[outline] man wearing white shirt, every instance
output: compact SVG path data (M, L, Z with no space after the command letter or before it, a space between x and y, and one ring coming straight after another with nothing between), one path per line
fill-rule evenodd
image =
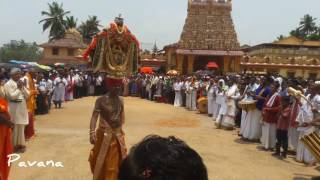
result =
M29 92L27 88L23 85L25 84L20 80L21 74L21 70L17 68L13 68L10 73L11 77L11 79L6 83L4 87L9 105L9 113L11 117L11 121L15 124L13 136L13 142L15 149L15 151L20 152L25 152L26 148L25 143L25 137L24 130L25 132L25 127L29 122L28 111L27 107L26 100L29 96Z

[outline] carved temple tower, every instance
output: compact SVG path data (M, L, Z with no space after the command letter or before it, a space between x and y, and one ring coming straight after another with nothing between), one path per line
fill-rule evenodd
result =
M240 71L240 59L243 54L240 50L240 46L237 37L231 15L232 8L232 4L230 0L189 0L188 5L188 14L179 42L173 46L171 45L165 47L167 54L169 69L175 68L184 74L190 74L195 71L205 68L206 64L213 61L219 65L220 72L224 73Z

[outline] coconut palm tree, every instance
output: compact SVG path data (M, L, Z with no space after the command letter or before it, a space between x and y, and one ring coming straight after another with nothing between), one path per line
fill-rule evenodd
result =
M316 18L314 18L310 15L309 14L305 15L301 20L300 23L300 27L298 29L306 36L312 35L313 34L317 31L317 27L315 22L316 20Z
M99 27L101 27L102 26L98 24L101 22L97 19L97 16L89 16L88 20L84 22L83 21L79 27L78 26L78 31L82 34L84 41L88 43L89 42L91 41L92 37L98 33L100 32Z
M66 22L64 18L66 15L70 13L70 11L64 11L63 6L63 4L59 4L55 1L50 4L51 3L48 3L49 9L48 11L43 11L41 12L42 16L46 16L44 20L43 18L39 23L43 23L43 31L46 31L48 28L49 30L49 40L58 39L63 37L65 32Z
M74 16L67 16L66 19L66 27L64 28L68 29L75 28L77 27L77 23L78 19L74 18Z

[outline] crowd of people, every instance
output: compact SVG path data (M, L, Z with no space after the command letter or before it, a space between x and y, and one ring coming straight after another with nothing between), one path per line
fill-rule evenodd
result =
M208 101L208 114L213 120L216 127L231 130L239 128L239 135L244 141L260 142L263 149L267 151L275 151L273 155L282 159L287 157L288 152L296 155L296 161L310 165L314 165L316 161L312 155L299 139L304 136L313 131L318 131L317 124L319 122L320 110L320 82L312 80L305 80L301 78L284 78L278 75L255 76L243 75L221 76L183 76L149 75L140 74L125 78L123 96L135 96L153 101L173 104L176 107L186 107L187 110L197 111L199 107L198 99L202 97L206 97Z
M9 168L6 163L9 154L16 153L24 153L26 150L26 142L35 136L35 115L43 115L48 114L53 104L56 109L62 108L63 102L74 101L72 100L88 96L99 96L106 93L103 81L106 74L94 73L87 71L81 71L77 70L60 68L49 72L37 71L33 68L25 69L14 68L10 69L0 68L0 78L1 82L0 87L0 163L0 171L3 175L2 179L7 179L9 170Z
M91 161L92 171L94 172L98 155L96 143L102 137L106 127L102 126L100 138L96 125L99 116L109 119L104 112L110 109L104 98L107 98L111 106L117 105L112 113L116 114L110 119L109 125L115 126L110 129L114 134L119 129L118 133L122 134L121 125L124 121L122 100L118 101L117 95L120 91L123 96L133 96L152 101L171 104L175 107L185 107L189 110L196 112L199 108L199 98L206 97L208 115L214 122L217 128L222 128L226 130L233 130L239 127L239 135L244 141L260 142L263 149L267 151L274 151L273 155L281 159L286 158L288 153L295 153L297 161L313 166L316 162L314 157L299 139L311 132L318 132L317 124L320 120L320 82L311 80L295 79L287 79L276 75L262 76L237 75L225 76L210 76L206 75L196 76L175 76L150 74L137 74L127 77L119 82L110 82L122 88L109 92L107 96L103 96L97 100L90 126L90 142L95 145ZM0 141L0 160L1 175L4 180L8 177L9 167L3 162L7 162L7 155L13 153L22 153L26 151L26 140L35 136L35 115L49 114L52 104L58 109L63 107L63 103L87 96L98 96L106 94L109 88L107 74L69 69L59 69L49 72L37 72L33 69L22 69L14 68L10 70L0 69L0 76L1 80L0 93L0 136L4 141ZM134 147L131 156L138 157L143 153L147 153L145 149L139 147L152 142L147 138L141 144ZM129 171L130 161L136 161L127 157L120 169L120 180L128 174L122 174L121 171ZM199 154L193 153L194 157L199 160L199 173L203 173L204 180L207 176L206 171ZM156 172L158 168L151 166L143 171L145 177L149 177L151 172ZM166 145L167 140L160 137L154 137L150 139ZM185 143L172 137L170 142L176 141L178 145ZM120 120L117 125L112 121L113 117ZM110 139L111 143L117 139Z

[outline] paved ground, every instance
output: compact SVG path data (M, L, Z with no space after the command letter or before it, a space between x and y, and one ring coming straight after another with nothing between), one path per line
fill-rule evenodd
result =
M292 157L284 161L279 160L272 157L270 152L264 152L257 149L258 144L254 144L242 142L237 136L237 131L230 132L214 129L212 121L208 117L180 108L173 108L171 105L159 104L135 98L125 98L126 118L127 116L125 127L127 145L129 147L138 142L144 137L150 134L157 134L163 136L174 135L184 140L201 154L209 171L209 179L228 180L238 179L253 180L263 180L308 179L313 175L320 175L319 171L313 167L307 167L294 161ZM11 172L10 180L89 180L91 177L87 160L89 151L91 147L88 140L89 126L89 121L95 98L85 98L65 104L63 109L59 110L52 110L49 115L37 117L37 137L27 143L28 149L26 153L22 155L21 161L44 161L48 160L61 161L65 168L19 168L15 162Z

